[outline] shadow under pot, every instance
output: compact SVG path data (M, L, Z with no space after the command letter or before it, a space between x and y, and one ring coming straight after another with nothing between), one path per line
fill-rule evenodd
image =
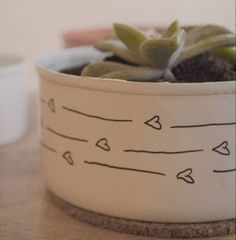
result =
M49 190L55 202L70 214L88 223L120 232L150 236L184 238L217 236L235 233L235 82L181 83L152 83L130 82L122 80L74 76L61 73L63 69L83 65L95 60L101 60L106 56L89 46L62 51L42 59L37 67L41 80L41 100L43 124L42 129L42 154L43 170Z

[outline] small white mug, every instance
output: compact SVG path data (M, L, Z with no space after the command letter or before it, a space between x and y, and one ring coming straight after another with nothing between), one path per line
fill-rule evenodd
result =
M27 123L27 87L28 83L27 74L27 66L21 57L9 54L0 54L0 145L5 144L11 143L17 140L25 134Z

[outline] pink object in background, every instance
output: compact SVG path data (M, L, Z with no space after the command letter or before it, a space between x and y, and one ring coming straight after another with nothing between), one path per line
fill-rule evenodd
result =
M102 29L86 30L80 30L63 33L64 45L66 48L71 47L81 46L86 45L92 45L96 42L103 39L104 37L109 35L112 33L112 29L104 29L100 28Z

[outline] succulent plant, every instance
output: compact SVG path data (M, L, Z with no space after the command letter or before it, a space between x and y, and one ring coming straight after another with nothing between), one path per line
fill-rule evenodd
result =
M235 35L230 31L223 27L215 25L180 27L177 20L169 26L165 32L161 34L154 31L143 31L128 25L116 23L113 25L116 36L106 39L101 42L97 43L96 48L101 51L110 52L125 62L121 63L113 61L106 61L90 64L85 67L82 72L82 76L87 76L107 78L115 78L133 81L163 81L176 82L172 69L182 62L205 52L209 52L212 54L225 59L231 62L235 62Z

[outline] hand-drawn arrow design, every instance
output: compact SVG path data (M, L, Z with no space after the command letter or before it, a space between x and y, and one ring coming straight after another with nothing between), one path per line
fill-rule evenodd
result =
M56 112L55 102L53 98L51 98L48 102L48 106L49 108L52 112Z
M236 122L216 122L212 123L202 123L198 124L184 125L176 125L169 127L172 128L195 128L210 127L228 126L236 125Z
M178 154L184 154L191 153L202 152L205 150L201 149L196 149L188 150L172 151L153 151L147 150L137 149L139 150L135 149L127 149L123 150L124 152L133 153L138 153L155 154L167 154L171 155Z
M134 172L144 173L157 175L166 176L166 174L159 172L152 171L140 169L132 168L123 167L111 165L98 162L84 161L85 164L95 165L97 166L104 167L112 169L127 171Z
M83 139L69 136L56 131L53 129L49 127L46 127L47 130L55 135L56 135L63 138L75 141L84 142L88 142L88 141L87 139Z
M122 122L120 123L125 122L123 123L128 122L133 122L133 120L129 119L122 119L108 118L100 116L90 114L76 110L65 106L62 106L62 109L66 110L66 111L81 115L85 116L85 117L97 119L110 122Z
M224 170L213 170L214 173L225 173L236 172L236 169L228 169Z
M194 184L195 182L192 176L191 177L192 171L192 169L190 168L188 168L178 173L176 177L178 178L176 179L180 179L190 184Z
M57 150L51 147L43 142L41 142L41 146L48 150L49 151L56 153L57 153Z
M222 155L230 155L230 151L228 147L228 142L226 141L224 141L218 145L211 150Z
M73 161L71 152L70 151L66 151L62 156L66 161L68 164L73 165L74 165L74 161Z
M98 140L95 145L103 150L107 151L111 151L109 150L111 149L107 139L106 138L102 138Z
M160 130L162 129L162 125L160 121L160 117L157 115L155 115L155 116L143 123L155 129Z

